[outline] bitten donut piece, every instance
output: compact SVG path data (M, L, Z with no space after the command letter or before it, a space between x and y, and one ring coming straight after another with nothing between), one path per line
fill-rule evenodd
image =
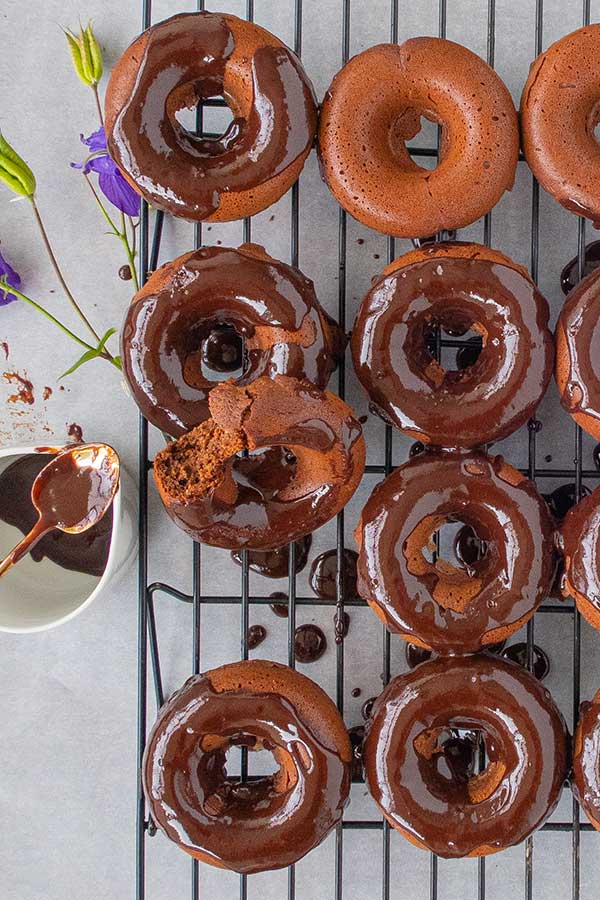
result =
M562 405L585 431L600 441L600 268L587 276L568 294L559 316L556 327L556 379Z
M585 702L581 704L578 722L574 738L572 790L591 824L600 832L600 691L598 691L591 702Z
M341 819L349 795L351 751L349 736L336 706L318 685L289 667L262 659L225 665L189 679L162 708L148 740L143 761L144 789L153 819L171 840L192 856L214 866L248 874L292 865L322 841ZM270 750L278 767L274 774L246 782L228 775L226 754L230 748L245 746L251 751Z
M600 573L597 562L600 557L600 488L596 488L592 493L580 499L578 503L569 510L561 527L559 538L564 560L564 575L560 586L564 597L573 597L581 614L595 628L600 631Z
M312 283L299 269L274 259L260 245L244 244L238 248L204 247L185 254L155 271L135 296L127 312L121 334L121 347L124 373L135 400L143 415L161 430L177 437L210 417L208 396L216 384L215 374L242 369L236 383L245 386L261 375L287 375L310 381L324 389L345 345L345 336L319 303ZM218 358L219 347L224 341L225 356Z
M298 178L313 142L318 117L313 88L297 56L276 37L257 25L228 14L197 12L178 14L145 30L127 49L113 70L106 92L105 115L108 150L126 178L150 204L169 213L192 220L229 221L254 215L278 200ZM175 117L178 112L216 95L223 96L232 112L233 120L219 139L206 139L186 130Z
M543 824L559 800L568 765L568 736L565 722L548 691L523 667L487 654L462 658L441 658L420 664L412 671L394 678L374 703L363 747L363 759L368 789L390 824L414 844L446 858L488 855L521 842ZM480 750L484 750L486 767L477 774Z
M325 97L320 116L318 143L323 176L337 201L357 220L379 231L399 237L425 237L444 229L455 229L470 224L491 209L513 184L519 145L517 116L509 92L498 75L479 57L465 47L441 38L417 37L401 45L383 44L370 48L351 59L335 77ZM441 157L438 166L432 170L421 168L411 157L405 144L420 130L420 116L442 125Z
M373 405L385 419L424 443L447 447L475 447L506 437L529 419L543 397L552 374L554 352L552 335L548 327L549 307L526 270L501 253L474 243L431 244L398 258L388 266L363 299L353 330L351 346L355 370ZM437 327L460 335L472 330L480 335L482 348L474 362L464 368L445 368L435 357L431 348Z
M425 451L398 468L374 489L361 514L355 535L359 550L357 587L359 595L371 605L387 627L408 641L441 653L465 653L502 641L528 621L548 591L554 569L553 550L554 527L547 506L532 483L500 457L489 457L480 452L460 453ZM444 524L461 522L474 530L484 552L468 566L456 558L456 564L442 557L432 562L430 555L435 548L433 537Z
M317 529L342 509L354 492L364 471L365 447L361 427L351 410L339 397L292 378L280 375L273 379L263 376L244 388L225 381L211 392L209 401L212 418L169 445L154 458L154 477L162 500L172 520L197 541L231 549L270 549L294 541ZM252 452L245 458L235 457L243 448Z
M600 224L600 147L593 131L600 121L600 92L598 88L598 72L600 68L600 25L592 24L568 34L553 44L533 62L521 99L521 119L523 147L528 164L540 184L560 203L571 212L590 219L596 224Z

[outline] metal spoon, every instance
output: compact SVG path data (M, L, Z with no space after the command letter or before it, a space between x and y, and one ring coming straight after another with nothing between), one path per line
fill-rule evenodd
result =
M55 528L68 533L79 533L87 530L97 523L107 511L114 498L119 482L119 459L115 450L107 444L82 444L67 448L56 455L39 473L32 485L31 494L32 503L39 513L38 521L29 532L0 563L0 577L27 554L44 535Z

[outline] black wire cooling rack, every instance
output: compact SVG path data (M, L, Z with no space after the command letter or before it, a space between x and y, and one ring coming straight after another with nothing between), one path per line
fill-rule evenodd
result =
M240 658L248 659L248 632L250 604L269 604L270 598L250 595L248 553L241 552L241 592L233 597L201 594L201 545L192 544L193 590L189 595L165 582L148 582L148 478L152 464L148 457L148 422L140 416L139 431L138 706L138 752L136 870L136 900L152 900L146 887L146 848L156 829L146 809L141 782L141 764L148 727L147 707L150 669L158 708L164 700L153 598L158 592L193 605L192 648L192 673L200 672L200 618L203 604L238 604L240 611ZM382 900L390 899L390 825L384 820L344 819L335 833L335 900L343 900L344 833L348 830L376 830L381 832ZM533 420L528 431L528 464L524 471L527 477L573 481L576 501L582 496L582 478L599 479L600 471L583 469L581 428L573 426L574 455L572 468L541 468L536 465L536 424ZM572 705L574 722L577 718L580 700L581 617L572 603L552 605L545 602L535 614L566 615L572 622ZM140 265L141 281L158 265L164 215L157 211L151 224L148 206L143 202L140 229ZM542 830L572 833L571 900L580 899L580 831L593 829L587 822L580 823L578 802L573 797L571 821L547 822ZM289 548L288 593L288 665L295 667L294 639L297 607L318 603L315 598L297 595L295 545ZM363 605L363 600L345 596L344 561L344 511L337 516L337 569L336 598L330 601L318 600L319 607L328 602L336 608L336 624L340 626L345 606ZM346 329L346 296L347 214L340 208L338 222L338 261L339 277L337 318L342 329ZM539 186L534 178L531 197L530 269L534 280L538 278L539 246ZM296 183L291 192L291 263L298 266L299 244L299 189ZM494 67L495 54L496 0L481 0L482 10L487 5L487 62ZM348 60L350 44L350 0L339 0L342 9L339 68ZM336 643L336 679L335 700L340 712L344 713L344 642ZM366 466L366 472L384 476L392 471L392 427L385 426L384 463ZM525 865L524 898L533 899L533 860L534 836L524 843ZM294 15L293 49L302 55L302 0L292 0ZM576 221L578 248L578 277L582 278L585 256L586 221L580 217ZM535 56L543 51L543 0L535 0ZM437 900L441 886L436 855L430 854L429 899ZM398 41L399 0L390 0L389 41ZM486 858L478 858L477 900L486 900ZM383 629L383 682L390 681L390 633ZM200 897L200 865L191 859L190 890L192 900ZM438 0L438 36L446 37L447 0ZM527 663L532 670L535 620L527 625ZM408 148L415 157L438 157L440 143L435 147ZM287 878L287 900L296 900L295 866L290 866ZM142 29L152 25L152 0L142 0ZM342 398L345 394L345 366L342 360L337 373L337 391ZM484 244L490 245L492 213L484 216ZM583 0L581 25L590 23L590 0ZM247 900L247 876L240 875L239 899ZM387 243L388 262L396 257L396 241L392 236ZM252 221L244 220L244 242L251 239ZM254 0L246 0L246 18L254 19ZM202 225L195 225L195 246L202 244ZM445 346L456 346L437 335L437 353ZM247 761L242 753L241 776L247 775ZM224 101L210 100L204 105L225 106ZM202 129L202 109L198 110L197 126ZM204 0L197 0L197 10L204 10Z

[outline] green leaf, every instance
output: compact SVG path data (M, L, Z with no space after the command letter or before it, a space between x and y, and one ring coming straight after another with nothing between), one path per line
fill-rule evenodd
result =
M76 371L80 366L98 357L99 353L97 349L92 349L87 351L68 369L60 375L58 380L60 380Z
M103 350L108 339L114 334L115 334L117 329L114 327L110 327L101 338L97 348L99 352Z
M36 187L36 180L30 168L0 133L0 179L15 193L21 196L32 196Z

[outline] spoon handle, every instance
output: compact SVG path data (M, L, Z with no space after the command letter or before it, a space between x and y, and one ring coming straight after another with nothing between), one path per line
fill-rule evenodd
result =
M10 552L0 563L0 578L32 549L45 534L52 530L52 526L50 526L40 517L28 534L24 536Z

